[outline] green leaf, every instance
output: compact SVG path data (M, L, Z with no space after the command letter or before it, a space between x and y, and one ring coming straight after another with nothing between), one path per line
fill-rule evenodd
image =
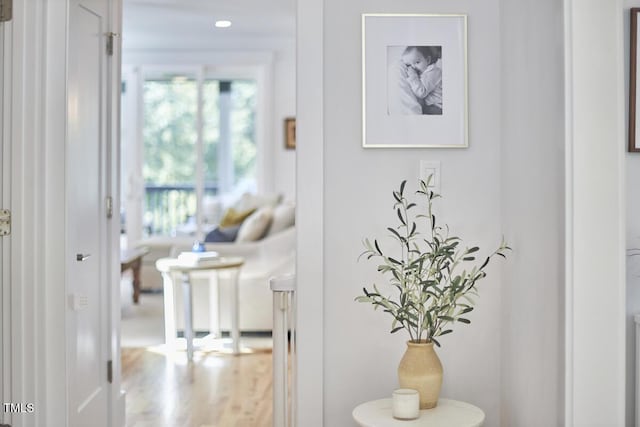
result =
M400 194L402 197L404 190L405 186L407 181L405 180L403 180L400 187Z
M394 229L390 227L388 227L387 230L391 232L399 239L401 239L401 237L399 233Z
M406 226L406 223L401 214L401 211L399 207L397 210L397 215L400 220L402 224Z
M392 329L390 333L393 333L391 334L398 332L400 330L404 329L404 326L399 326L401 327L397 327L393 329Z
M462 323L469 324L472 322L468 319L464 318L458 318L457 320Z
M428 324L431 325L433 324L432 316L431 315L429 311L428 310L425 314L425 315L428 320Z

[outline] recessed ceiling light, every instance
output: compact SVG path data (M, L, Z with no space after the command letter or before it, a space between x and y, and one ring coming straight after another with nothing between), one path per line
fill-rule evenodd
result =
M220 28L227 28L231 26L232 24L232 22L228 20L219 20L215 22L215 27Z

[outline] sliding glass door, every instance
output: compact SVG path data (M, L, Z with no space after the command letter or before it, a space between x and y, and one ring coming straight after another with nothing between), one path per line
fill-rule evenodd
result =
M196 215L197 200L195 191L197 154L196 150L197 132L196 120L197 116L198 83L196 77L182 74L181 75L146 78L143 87L144 113L143 174L145 188L143 224L147 234L169 234L175 231L177 227Z
M206 67L189 72L171 73L145 73L142 82L143 132L143 162L144 198L143 219L144 235L188 235L200 238L218 222L223 204L246 191L254 191L256 187L257 148L255 134L257 87L256 81L250 79L218 78L208 77Z

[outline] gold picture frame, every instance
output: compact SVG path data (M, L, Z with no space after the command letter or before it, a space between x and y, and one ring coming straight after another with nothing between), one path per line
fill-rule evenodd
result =
M289 149L294 150L296 149L296 119L293 117L289 117L284 120L285 149Z

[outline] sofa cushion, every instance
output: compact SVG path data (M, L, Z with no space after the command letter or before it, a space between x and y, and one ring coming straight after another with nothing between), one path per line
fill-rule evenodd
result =
M228 227L217 227L213 230L207 234L204 241L207 243L222 242L234 242L236 239L239 230L241 226L239 225Z
M232 207L225 212L225 213L219 224L220 227L225 228L239 225L256 210L256 208L252 208L245 210L240 211Z
M240 227L236 240L236 242L247 242L259 240L265 235L272 220L273 214L273 209L269 206L265 206L258 209L245 220Z
M270 236L280 232L294 225L295 225L295 205L291 203L284 203L275 207L273 213L273 219L270 227L266 236Z

